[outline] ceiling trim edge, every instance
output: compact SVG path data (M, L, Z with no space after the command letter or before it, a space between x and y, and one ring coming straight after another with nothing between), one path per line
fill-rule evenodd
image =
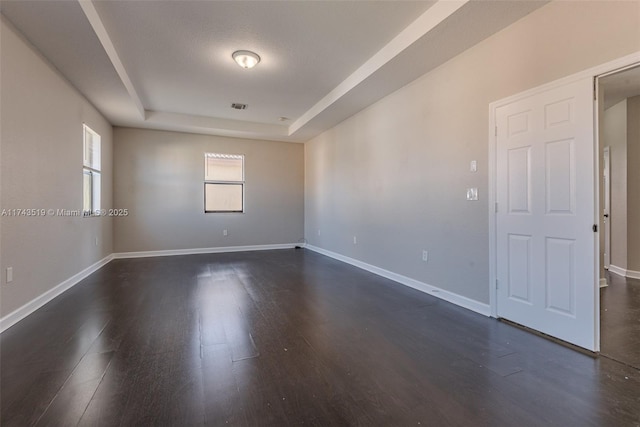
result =
M360 84L426 34L453 14L471 0L440 0L421 15L362 65L294 122L289 127L289 136L293 134L302 128L314 118L347 94Z
M89 22L121 80L142 119L146 120L146 112L141 100L130 78L104 25L92 1L90 0L78 0L81 7Z
M207 129L211 131L223 131L264 134L271 134L275 137L285 138L288 134L286 125L280 125L219 118L206 116L146 110L146 122L150 124L173 124L178 126L190 128Z

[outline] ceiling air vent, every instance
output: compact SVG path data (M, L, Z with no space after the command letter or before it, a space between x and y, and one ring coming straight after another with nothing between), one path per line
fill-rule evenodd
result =
M234 109L239 110L243 110L247 108L247 104L236 103L232 103L231 106Z

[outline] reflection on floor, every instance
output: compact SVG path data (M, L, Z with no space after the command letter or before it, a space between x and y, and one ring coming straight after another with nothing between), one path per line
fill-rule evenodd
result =
M606 273L609 286L601 289L601 354L639 369L640 369L640 280L627 278L611 273Z
M0 423L3 427L40 425L63 426L291 426L296 425L329 426L640 426L640 370L604 357L594 358L533 334L461 308L338 261L304 250L272 251L115 260L1 335Z

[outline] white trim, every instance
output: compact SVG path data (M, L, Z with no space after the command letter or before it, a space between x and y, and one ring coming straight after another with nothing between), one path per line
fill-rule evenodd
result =
M221 247L199 248L168 250L149 251L127 252L114 253L113 255L114 259L137 258L151 257L172 256L198 254L221 253L257 251L270 250L291 249L297 246L303 247L302 244L289 243L289 244L256 245L250 246L237 246Z
M599 287L602 288L606 287L608 286L607 279L605 278L600 278L599 281Z
M625 277L635 279L640 279L640 271L629 270L624 268L619 267L612 264L610 264L609 269L610 272L618 275L622 277Z
M496 179L497 161L496 157L497 153L497 136L496 138L497 126L495 108L490 103L489 108L489 146L488 159L489 181L488 185L489 217L489 269L490 289L489 293L490 297L490 309L491 317L498 318L497 299L497 286L493 285L497 282L497 234L496 230L497 224L497 214L496 210L500 208L497 204L497 183Z
M493 102L489 103L489 185L488 189L489 211L489 255L490 279L489 283L490 301L490 309L493 317L497 316L497 290L495 286L496 280L497 245L495 229L496 215L495 211L496 191L495 185L496 175L496 155L497 139L495 134L496 110L500 107L530 96L584 79L589 77L593 78L619 70L640 62L640 51L628 55L551 82L533 88ZM597 129L594 129L594 149L596 149L598 141ZM594 310L598 311L599 298L596 294L596 306ZM596 247L599 251L599 246L597 242ZM597 197L598 193L594 187ZM598 158L596 155L596 163Z
M610 264L609 267L609 272L616 274L623 277L626 277L627 271L626 269Z
M466 4L470 0L449 0L447 1L437 1L423 13L350 75L340 83L289 126L288 131L290 137L328 108L380 70L398 56L407 51L409 47L445 21Z
M55 298L74 286L87 277L108 263L115 257L111 254L74 275L56 286L33 299L19 308L0 319L0 332L3 332L40 308Z
M490 316L490 309L489 305L479 302L457 294L416 280L375 266L334 252L307 244L306 243L305 248L318 253L346 263L386 278L401 284L434 296L441 299L456 305L486 316Z
M292 244L283 244L208 248L188 249L157 251L113 253L88 267L47 291L0 319L0 333L8 329L52 300L77 284L81 281L107 264L114 259L165 256L197 254L212 253L240 252L266 250L289 249L304 245L291 243Z
M130 78L124 65L121 60L117 51L93 3L90 1L80 1L78 2L85 15L93 29L95 34L102 45L115 70L128 93L138 112L142 120L146 120L146 111L135 87Z
M601 270L600 255L602 249L600 245L600 236L604 231L604 226L600 227L602 216L600 211L602 202L600 198L601 187L600 164L600 119L599 114L601 103L598 101L603 93L599 83L599 78L595 75L592 79L592 96L593 132L592 136L593 146L593 190L594 194L593 219L593 223L597 225L598 232L593 233L594 252L593 255L593 277L599 278ZM599 352L601 341L600 302L600 290L601 284L599 280L593 288L593 310L594 346L593 351Z
M598 175L598 180L603 179L597 183L602 182L603 187L602 192L603 193L602 210L606 217L601 222L603 234L604 232L603 265L603 269L608 269L608 266L611 262L611 221L609 220L611 211L611 186L610 177L611 175L610 146L608 145L603 148L603 153L602 176ZM598 137L598 147L600 144L599 136L600 132L599 125L600 114L599 107L597 104L596 109L596 120L595 122L597 130L596 134ZM601 96L600 92L599 79L597 79L597 89L598 97Z
M553 81L524 91L502 99L490 103L492 113L497 108L534 95L553 89L587 78L594 78L632 65L640 62L640 50L629 55L582 71Z

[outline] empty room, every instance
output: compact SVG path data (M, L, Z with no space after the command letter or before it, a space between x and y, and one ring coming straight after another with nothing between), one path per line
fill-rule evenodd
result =
M417 426L640 426L640 271L636 271L638 238L635 154L640 146L640 1L502 1L484 0L384 1L0 0L0 426Z

